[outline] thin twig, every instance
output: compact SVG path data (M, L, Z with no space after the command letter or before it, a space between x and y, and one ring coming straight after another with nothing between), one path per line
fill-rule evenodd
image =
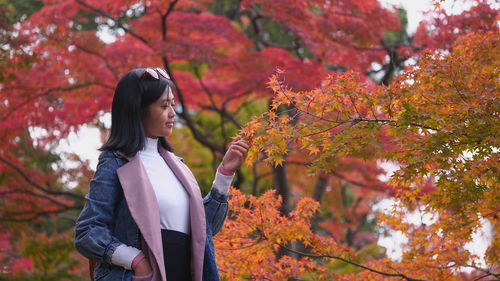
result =
M400 277L405 279L409 281L427 281L429 280L415 278L407 276L407 275L400 273L389 273L377 270L355 262L346 259L338 256L328 255L318 255L310 254L294 250L290 248L283 246L281 247L283 247L287 250L296 254L313 258L329 258L339 260L356 266L372 272L386 276L393 277Z
M66 196L71 197L78 200L84 200L84 196L76 194L71 192L59 191L52 191L50 185L46 188L39 184L35 182L19 167L15 165L6 159L0 156L0 162L2 162L14 170L28 183L35 188L47 194L58 196Z
M148 45L148 41L143 37L139 35L132 30L126 27L125 24L120 21L120 20L116 19L106 12L91 5L87 3L82 0L76 0L76 2L92 11L97 14L107 18L117 23L117 25L121 28L127 33L139 40L145 44Z

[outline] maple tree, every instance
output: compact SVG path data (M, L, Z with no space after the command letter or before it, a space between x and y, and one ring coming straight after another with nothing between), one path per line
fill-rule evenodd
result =
M406 71L389 87L375 87L363 82L359 74L352 72L329 77L315 90L298 92L288 89L280 78L281 72L271 78L268 84L276 94L269 111L253 119L242 131L242 136L252 142L248 161L265 154L265 161L281 166L284 154L291 154L296 149L308 151L311 159L310 170L328 172L337 169L337 158L342 155L360 155L364 157L394 161L399 166L388 183L394 187L394 196L401 200L389 216L382 214L380 221L407 235L409 240L400 263L382 259L368 262L370 269L355 275L348 275L346 280L377 280L373 270L382 271L375 274L399 276L408 280L459 280L455 274L462 267L479 268L473 255L463 247L474 232L482 226L480 219L487 219L494 227L492 242L485 254L487 269L481 269L486 276L498 277L498 199L500 195L498 187L498 121L500 109L497 100L499 87L498 82L500 58L498 50L499 32L491 31L465 35L455 42L449 56L430 51L423 54L418 64ZM311 246L312 257L336 256L341 253L335 240L330 242L331 249L324 245L314 245L298 231L292 231L288 240L299 240L307 246ZM410 209L434 215L436 222L418 225L403 220ZM280 106L292 104L295 112L292 118L287 115L277 116ZM260 216L239 214L250 220L273 219L273 214L267 212ZM239 221L241 228L259 225L258 221L252 223ZM297 269L291 277L298 278L305 268ZM272 243L280 245L280 240L270 238ZM308 210L300 210L298 205L298 212L307 214ZM249 233L265 231L252 229ZM281 233L279 226L275 226L277 232ZM225 235L233 236L228 230Z
M0 11L10 16L2 20L2 51L0 59L1 106L0 121L2 142L0 146L1 194L0 214L5 244L13 243L1 260L13 278L38 275L29 269L17 271L19 253L37 247L29 239L50 240L44 235L22 239L9 233L15 228L20 233L46 232L59 234L60 239L70 239L71 221L81 208L92 172L89 164L77 156L55 153L58 142L84 124L101 128L104 135L107 128L103 118L109 110L114 87L120 76L132 67L162 66L170 73L178 87L180 127L171 141L179 153L185 157L199 179L204 193L209 188L212 175L229 141L250 118L266 110L274 93L265 84L277 66L286 71L286 85L297 91L319 87L327 74L335 76L347 70L356 70L363 74L346 76L354 90L364 85L364 93L378 90L377 83L389 84L410 58L419 58L424 47L449 49L454 38L449 36L445 26L432 19L413 36L406 34L404 10L394 12L375 1L256 1L146 1L48 0L42 1L12 1ZM313 195L324 215L312 218L313 230L329 234L340 244L358 250L372 248L371 256L381 256L381 251L375 245L374 223L370 204L383 194L396 195L399 190L377 178L386 172L376 163L377 145L397 149L399 145L390 142L390 135L381 134L376 142L368 141L365 149L353 149L329 159L325 154L324 162L313 162L309 152L320 156L324 151L312 136L298 141L311 142L307 149L286 155L281 166L270 168L260 159L238 172L236 184L241 190L257 195L272 187L282 197L280 211L285 217L302 196ZM461 32L496 28L495 9L485 1L478 1L477 7L449 21ZM296 109L286 104L277 108L276 120L283 120L281 125L292 125ZM333 168L309 177L303 176L310 162ZM285 151L289 145L271 131L269 143ZM38 268L53 268L50 259L42 259ZM266 159L280 159L280 155L269 150ZM102 35L106 30L114 36L109 42ZM31 256L24 264L34 264L35 257ZM69 159L73 166L62 165ZM282 250L278 256L288 257ZM434 18L443 16L441 10ZM70 255L67 263L76 258ZM48 248L45 255L53 255ZM76 264L72 270L78 275ZM303 266L290 259L290 263Z
M449 14L446 10L440 3L445 1L434 1L437 9L426 12L433 15L420 23L414 37L415 44L423 46L429 49L450 49L453 42L460 36L478 30L495 30L497 27L496 19L498 18L498 10L488 1L478 1L469 9L460 14Z

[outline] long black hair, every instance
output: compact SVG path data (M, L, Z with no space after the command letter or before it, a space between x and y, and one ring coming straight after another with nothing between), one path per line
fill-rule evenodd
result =
M145 133L142 121L148 112L148 106L160 98L168 86L175 93L175 86L171 80L164 77L158 73L159 80L144 74L147 68L137 68L129 71L122 77L116 87L113 99L111 114L112 118L111 131L108 139L99 150L102 151L117 151L122 153L127 156L133 156L145 146ZM173 150L164 137L159 137L160 146L171 152Z

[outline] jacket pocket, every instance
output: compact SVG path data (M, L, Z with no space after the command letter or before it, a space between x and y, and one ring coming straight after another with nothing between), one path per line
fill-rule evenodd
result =
M149 274L141 276L136 276L135 274L132 278L132 281L146 281L151 280L152 276L153 276L153 272L150 272Z

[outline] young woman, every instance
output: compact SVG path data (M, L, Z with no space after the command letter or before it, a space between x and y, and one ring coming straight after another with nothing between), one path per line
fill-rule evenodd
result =
M137 281L141 280L156 281L211 281L220 279L216 264L212 237L221 229L228 211L228 189L235 172L243 163L249 147L245 141L239 140L232 143L219 166L210 192L203 198L194 176L180 158L175 156L166 140L172 133L174 125L174 85L165 71L158 68L140 68L129 71L119 82L115 90L112 106L112 124L109 139L102 147L96 171L91 181L86 204L76 222L75 248L83 255L98 264L92 275L95 281Z

